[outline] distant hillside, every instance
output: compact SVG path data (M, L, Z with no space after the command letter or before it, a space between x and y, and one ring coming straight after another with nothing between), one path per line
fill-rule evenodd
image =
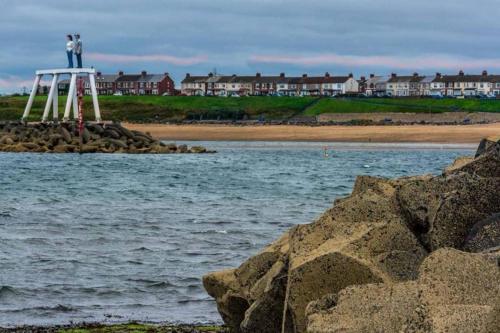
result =
M460 99L375 99L364 98L346 99L303 97L250 97L232 98L198 97L126 96L100 96L99 98L103 119L136 122L156 122L198 120L286 120L296 117L312 117L326 113L359 113L382 112L414 112L437 113L458 111L475 112L500 112L500 100ZM26 95L16 97L0 97L0 120L15 120L20 119L27 101ZM46 96L38 96L35 101L29 121L39 121L46 101ZM86 96L84 105L86 118L91 120L93 116L91 98ZM65 103L65 96L60 96L60 116Z

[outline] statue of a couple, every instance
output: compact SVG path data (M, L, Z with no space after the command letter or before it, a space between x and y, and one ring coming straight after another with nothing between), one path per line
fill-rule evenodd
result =
M82 42L79 34L75 34L74 37L70 34L67 35L67 40L66 49L68 60L68 68L72 68L74 67L73 60L73 55L77 56L76 57L77 63L77 68L82 68Z

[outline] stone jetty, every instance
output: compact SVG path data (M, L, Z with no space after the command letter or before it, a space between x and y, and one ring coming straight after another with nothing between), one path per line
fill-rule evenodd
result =
M77 126L73 123L61 123L57 124L51 123L24 124L19 122L0 123L0 151L7 152L65 153L116 153L149 154L194 153L213 153L204 147L198 146L189 147L185 145L167 144L157 140L147 133L133 130L129 130L118 123L103 124L91 123L86 123L80 137Z
M215 299L223 320L234 332L287 333L343 333L384 332L388 333L445 332L452 333L465 332L500 333L500 137L482 140L475 157L461 158L439 176L427 175L390 179L367 176L357 177L351 196L337 199L333 206L313 223L294 227L277 240L237 268L211 273L203 277L204 288Z

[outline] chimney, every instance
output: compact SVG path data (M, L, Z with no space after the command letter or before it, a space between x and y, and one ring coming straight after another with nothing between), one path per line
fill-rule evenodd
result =
M260 77L259 78L261 77L261 73L256 73L256 77Z
M330 73L328 72L326 72L324 76L326 77L330 77Z
M488 73L485 69L482 73L482 76L488 76Z
M190 73L186 73L186 78L190 78Z
M374 78L375 76L376 75L372 73L371 75L370 73L370 78Z
M460 70L459 72L459 76L464 76L464 74L463 70Z
M124 72L123 71L119 71L118 74L119 76L123 76L124 74Z
M280 73L280 78L285 78L285 73L281 72L283 73Z
M367 81L366 80L366 77L365 76L361 76L360 80L363 82Z
M416 72L414 72L413 75L414 77L418 77L420 75Z
M397 74L395 73L391 73L391 78L396 78L397 76Z
M349 73L349 78L353 78L353 73Z
M303 78L307 78L307 74L303 74L302 77Z
M144 69L141 73L142 76L146 76L147 74L147 73Z

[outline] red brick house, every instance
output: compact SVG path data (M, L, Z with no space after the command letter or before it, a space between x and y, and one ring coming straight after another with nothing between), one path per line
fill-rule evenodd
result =
M175 83L168 73L160 74L149 74L145 71L142 71L141 74L124 74L123 72L119 72L118 78L116 78L116 91L120 92L124 95L175 95Z

